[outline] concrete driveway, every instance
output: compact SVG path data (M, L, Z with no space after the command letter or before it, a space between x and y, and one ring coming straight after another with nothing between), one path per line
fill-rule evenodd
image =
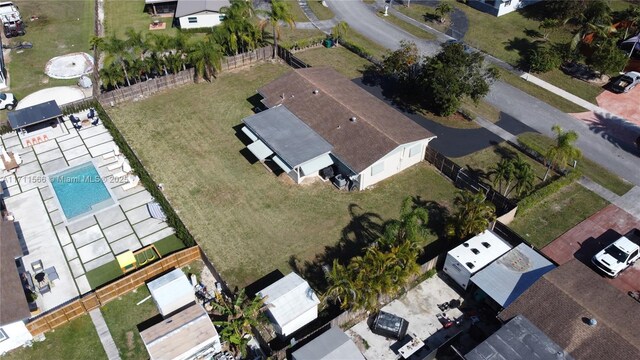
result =
M606 109L615 109L616 114L637 125L640 126L640 87L636 87L627 93L618 94L608 91L602 92L596 99L599 106Z
M640 220L612 204L606 207L574 227L542 249L543 253L561 265L575 258L591 267L590 260L595 254L633 228L640 228ZM607 281L617 288L625 292L632 290L640 290L640 261L633 266L627 269L614 279L606 277Z

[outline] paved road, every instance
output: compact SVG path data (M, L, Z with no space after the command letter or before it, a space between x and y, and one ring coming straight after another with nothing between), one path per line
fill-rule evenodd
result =
M499 80L493 86L486 100L504 112L504 113L517 119L526 125L546 135L552 135L551 126L557 124L566 129L575 130L580 136L577 144L587 157L635 184L640 186L640 157L637 151L629 146L626 150L614 141L608 141L606 135L597 134L589 129L587 125L539 100ZM433 54L439 50L439 45L435 42L420 39L384 21L377 16L372 9L359 0L326 0L329 6L340 20L347 21L353 29L381 45L390 49L398 49L399 41L404 39L415 42L423 54Z

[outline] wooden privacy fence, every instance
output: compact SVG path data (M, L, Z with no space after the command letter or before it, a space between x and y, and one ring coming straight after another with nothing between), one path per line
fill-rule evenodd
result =
M110 301L128 293L142 285L148 280L153 278L169 270L187 265L195 260L202 259L200 248L197 245L177 252L165 257L111 283L87 293L72 301L57 308L48 311L32 319L27 323L27 327L32 335L40 334L51 330L63 325L76 318L94 309L101 307Z
M137 98L141 98L153 94L162 90L177 87L189 83L193 83L194 79L194 69L191 68L175 74L171 74L155 78L128 86L123 87L99 94L99 99L103 106L110 105L114 105Z
M233 56L229 56L225 57L221 62L221 70L222 72L251 65L260 61L271 59L273 56L273 46L269 45L255 50L243 53Z

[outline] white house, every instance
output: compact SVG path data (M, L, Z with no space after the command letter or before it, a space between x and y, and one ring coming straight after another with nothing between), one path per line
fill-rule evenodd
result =
M331 167L334 174L339 174L349 180L349 188L363 190L423 160L427 145L436 136L331 68L318 67L293 70L258 90L259 94L263 97L262 102L268 109L243 120L245 127L241 130L253 141L247 147L260 161L272 161L298 183L310 177L319 176L319 171Z
M13 221L0 220L0 355L4 353L24 345L34 339L26 326L26 321L31 315L23 287L16 264L16 259L23 256L23 252L17 236L16 230Z
M211 27L219 25L222 21L224 17L220 10L225 7L229 7L231 3L227 0L178 0L174 16L180 28L184 29L201 28Z
M512 247L490 230L486 230L453 249L448 252L445 261L443 270L447 274L459 285L463 288L467 289L471 276L479 271L504 254Z
M291 334L317 318L318 314L317 307L320 302L318 298L307 282L295 273L291 273L257 293L257 296L263 297L268 308L267 315L270 319L275 329L278 334L285 337Z
M501 16L517 10L537 2L540 0L471 0L467 3L471 6L479 10L492 14L496 16Z

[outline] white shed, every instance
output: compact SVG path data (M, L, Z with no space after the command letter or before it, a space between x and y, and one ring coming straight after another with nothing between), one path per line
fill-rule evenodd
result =
M185 29L213 27L220 24L224 18L224 14L220 12L221 8L230 6L230 2L227 0L179 0L177 4L174 16L178 21L180 28Z
M184 273L180 269L176 269L148 283L147 286L156 305L161 315L165 317L196 300L194 288Z
M512 247L490 230L486 230L448 252L444 264L444 272L450 276L457 284L466 289L472 275L478 272L511 249Z
M318 298L307 282L295 273L291 273L269 286L259 292L258 295L265 298L265 302L268 306L268 315L273 324L275 329L278 334L286 337L317 318L317 306L320 302Z

